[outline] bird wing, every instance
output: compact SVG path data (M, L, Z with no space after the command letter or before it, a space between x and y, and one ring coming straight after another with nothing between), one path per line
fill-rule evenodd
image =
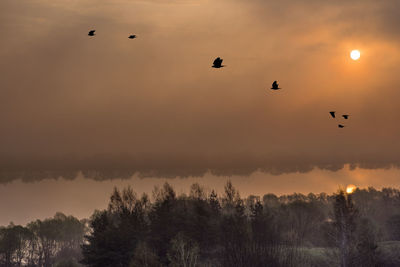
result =
M213 63L215 65L221 65L221 64L223 60L222 59L218 57L218 58L215 59Z

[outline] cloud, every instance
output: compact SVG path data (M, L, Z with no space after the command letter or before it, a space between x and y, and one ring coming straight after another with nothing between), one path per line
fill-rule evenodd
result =
M397 99L400 95L397 68L400 58L398 43L399 9L396 1L338 1L332 2L310 1L193 1L188 5L179 0L166 5L156 1L100 1L95 6L94 1L16 1L5 0L0 11L0 32L5 39L0 44L0 71L2 75L0 97L0 181L4 183L19 179L30 181L60 177L72 179L80 172L97 180L127 177L137 174L143 177L175 177L202 176L208 172L218 175L248 175L256 171L278 174L299 172L306 173L316 168L337 171L347 164L364 168L382 168L397 166L400 152ZM351 114L345 129L337 129L338 122L329 118L329 110ZM213 59L221 55L227 67L218 71L210 67ZM355 47L361 50L361 60L357 63L349 61L348 52ZM284 90L273 93L267 89L277 78ZM88 29L96 29L97 34L93 39L87 36ZM131 33L138 34L138 39L130 41L127 37Z

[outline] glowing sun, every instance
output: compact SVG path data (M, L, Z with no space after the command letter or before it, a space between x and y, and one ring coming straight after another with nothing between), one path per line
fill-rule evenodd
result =
M350 54L351 59L356 60L358 60L360 58L361 54L359 50L352 50Z
M346 191L348 194L354 193L353 192L356 188L356 186L351 184L347 186Z

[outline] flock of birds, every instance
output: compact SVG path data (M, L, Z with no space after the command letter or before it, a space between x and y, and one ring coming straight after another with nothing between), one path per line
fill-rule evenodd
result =
M217 57L214 61L212 67L215 68L221 68L226 66L224 65L222 65L223 59L222 59L219 57ZM275 80L272 84L271 90L276 90L283 89L279 87L279 83L276 81ZM332 118L335 119L336 117L336 113L335 111L331 111L329 112ZM95 36L95 30L90 30L88 34L88 36ZM130 39L135 39L136 37L137 36L132 34L127 37ZM346 121L349 117L349 115L347 114L343 114L342 116ZM340 128L344 128L346 126L342 124L338 124L339 129Z
M95 30L90 30L88 34L88 36L95 36ZM136 35L129 35L128 38L131 39L135 39L136 37Z
M336 117L336 113L335 111L331 111L329 112L332 118L335 119ZM346 120L348 119L350 115L346 114L343 114L342 117ZM346 126L342 124L338 124L339 129L340 128L344 128Z

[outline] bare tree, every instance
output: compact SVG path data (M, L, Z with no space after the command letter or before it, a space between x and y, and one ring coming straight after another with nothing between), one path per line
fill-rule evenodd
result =
M191 240L185 237L182 233L178 233L176 237L171 240L171 248L167 256L171 263L171 266L176 267L193 267L197 266L197 261L199 254L199 248L197 244Z

